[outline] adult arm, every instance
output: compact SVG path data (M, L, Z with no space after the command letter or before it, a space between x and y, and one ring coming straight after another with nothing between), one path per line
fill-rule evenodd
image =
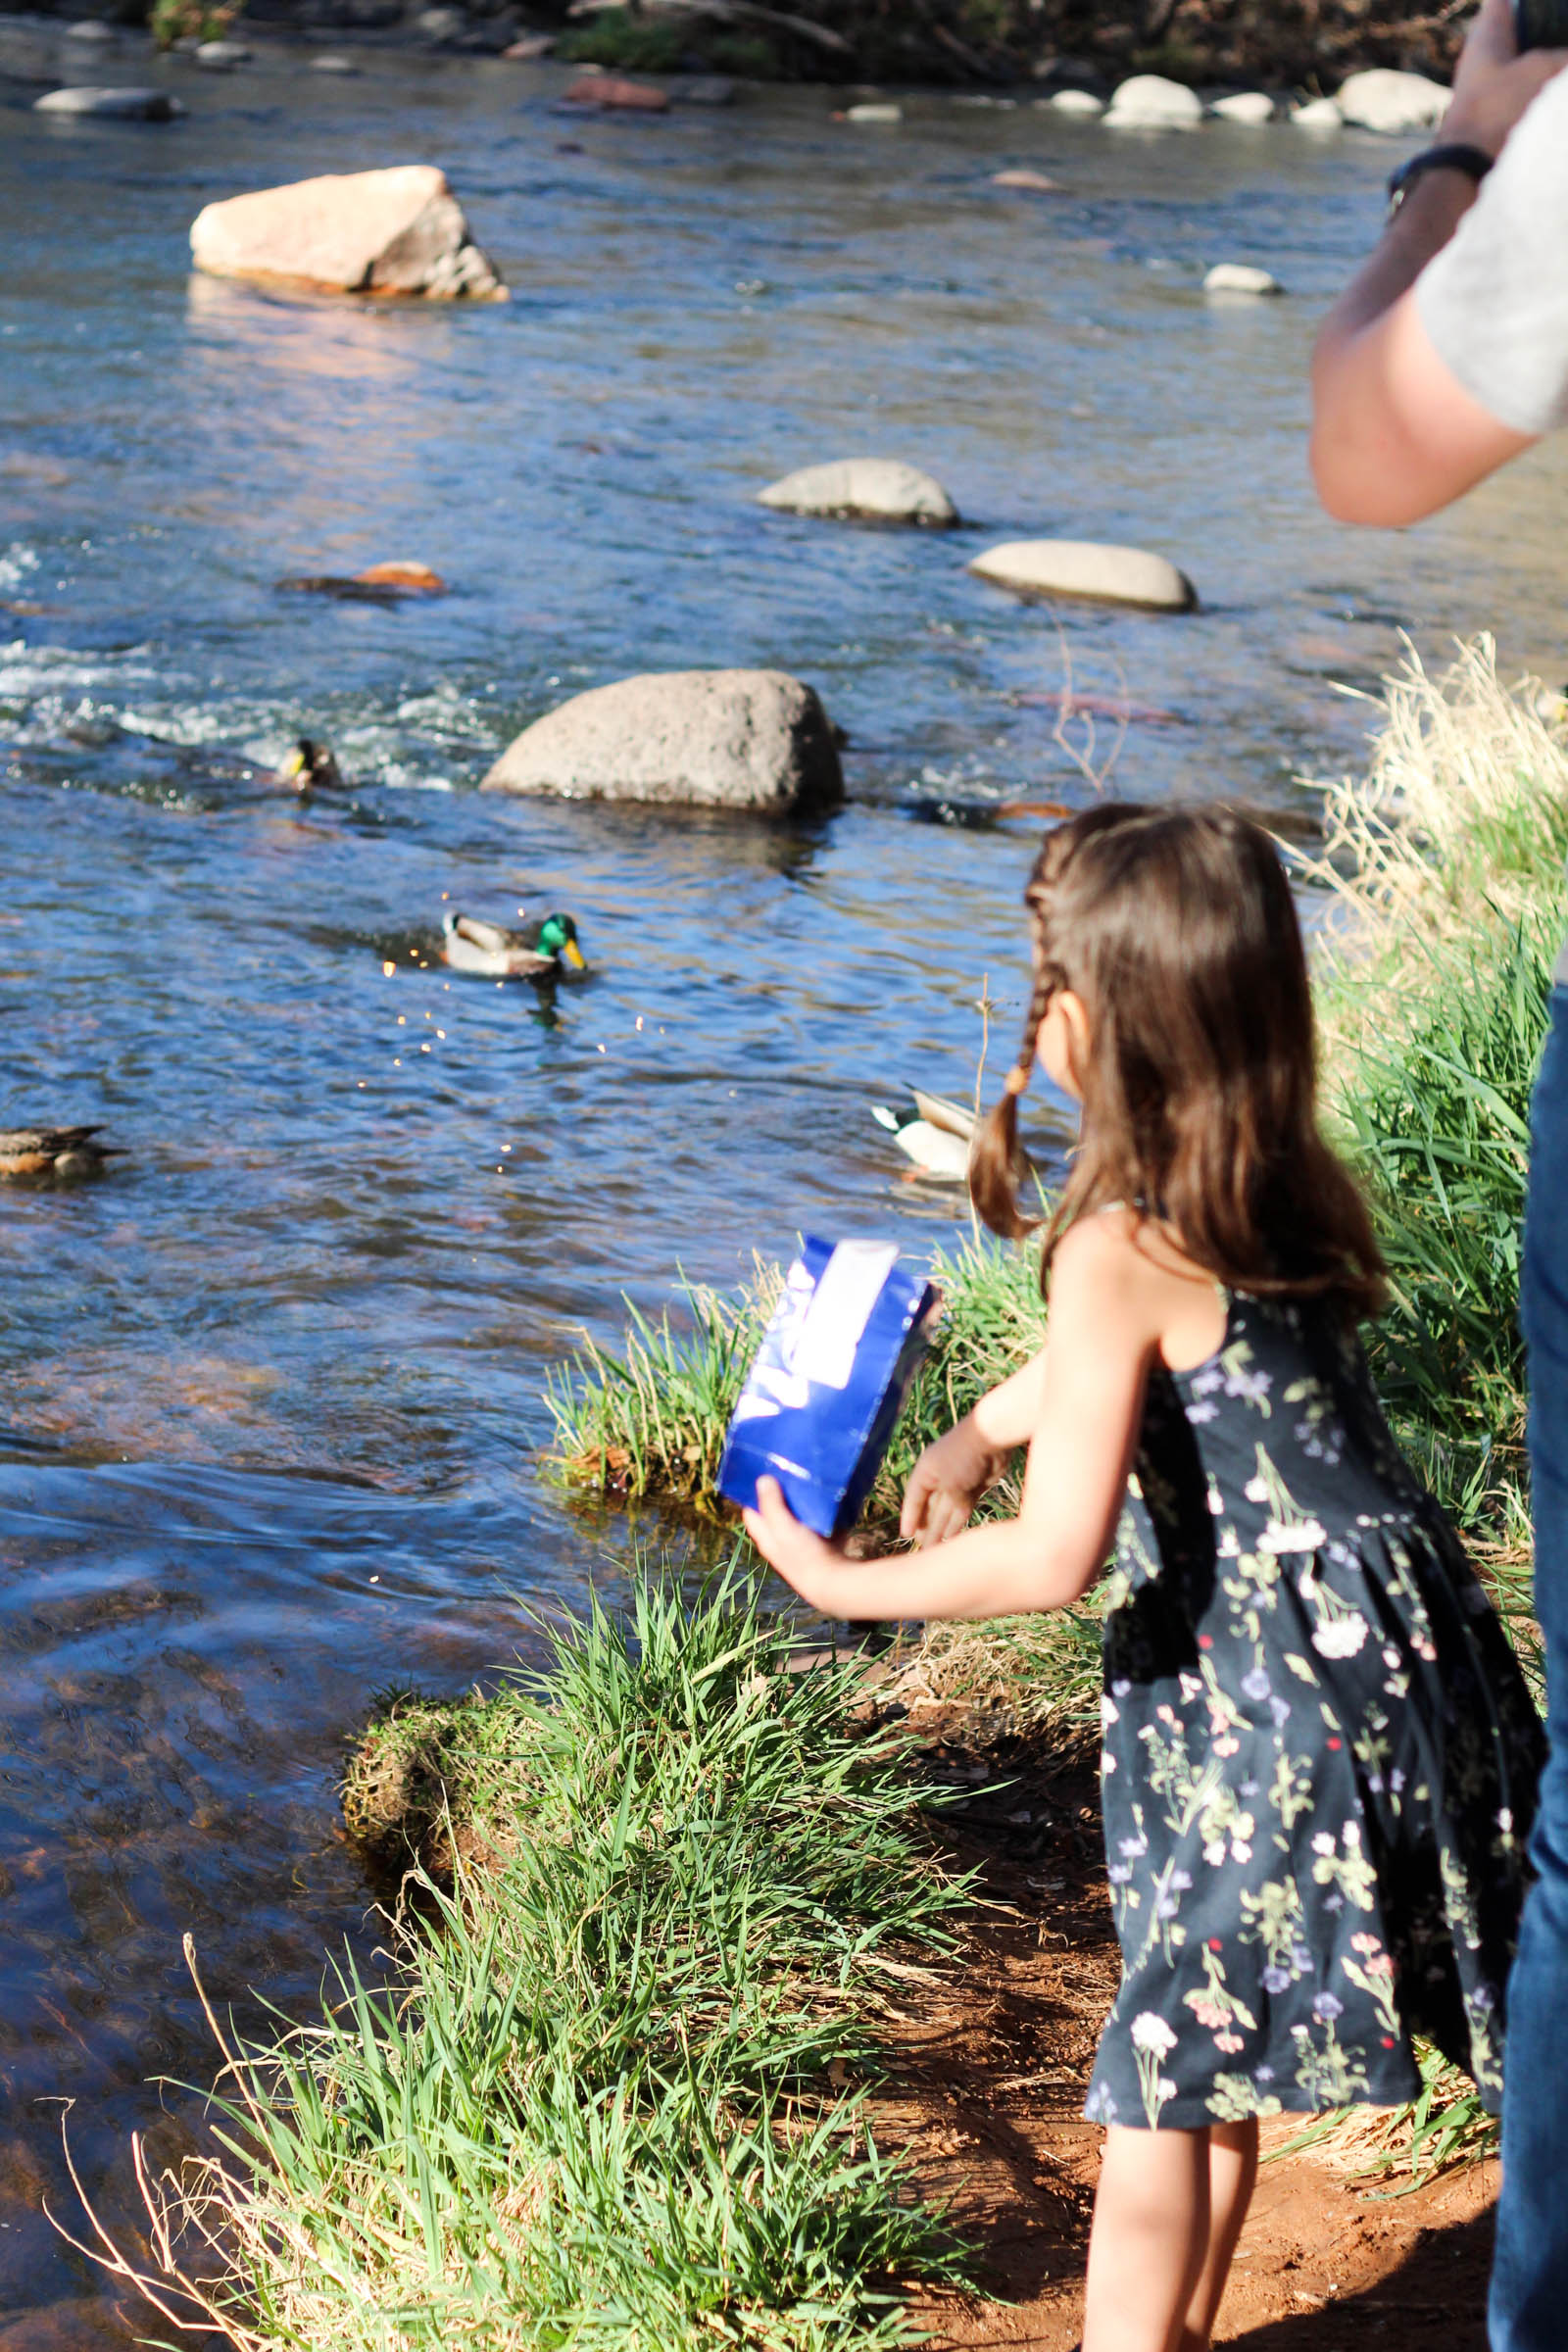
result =
M1563 253L1559 182L1568 185L1568 83L1544 103L1551 121L1532 122L1528 154L1511 155L1481 189L1460 170L1437 169L1419 177L1375 253L1323 322L1314 356L1311 465L1322 504L1340 519L1378 524L1409 523L1446 506L1523 450L1557 418L1552 390L1568 390L1568 336L1562 342L1560 386L1540 387L1539 366L1552 367L1551 334L1558 324L1552 279L1560 275L1568 318L1568 262ZM1568 60L1561 52L1517 53L1510 0L1486 0L1466 43L1440 139L1501 157L1515 129ZM1537 331L1528 354L1533 380L1514 398L1505 310L1511 298ZM1485 289L1479 315L1465 321L1466 279ZM1424 302L1418 282L1442 254ZM1543 183L1521 201L1519 183L1533 176Z

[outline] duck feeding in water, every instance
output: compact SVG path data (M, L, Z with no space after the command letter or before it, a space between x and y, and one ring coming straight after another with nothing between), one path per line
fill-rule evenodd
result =
M26 1127L0 1131L0 1178L50 1177L72 1179L100 1174L111 1157L122 1155L115 1148L104 1146L95 1140L103 1131L100 1124L66 1127Z
M498 979L517 978L536 979L558 975L563 967L581 972L588 967L578 942L575 921L569 914L555 911L522 928L508 928L450 910L443 917L443 958L453 970Z
M884 1105L873 1105L872 1117L895 1138L901 1150L922 1173L949 1182L967 1181L970 1148L976 1121L973 1111L943 1098L910 1087L908 1105L898 1112Z
M331 750L325 745L314 739L301 736L276 773L277 782L292 784L297 793L303 795L316 790L341 791L346 789L345 782Z

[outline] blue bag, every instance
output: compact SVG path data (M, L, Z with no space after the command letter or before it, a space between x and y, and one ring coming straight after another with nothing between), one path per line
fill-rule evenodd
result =
M793 1264L730 1424L717 1481L720 1494L746 1507L755 1506L759 1477L776 1477L792 1511L802 1523L827 1538L853 1526L869 1493L929 1335L939 1296L929 1280L898 1267L896 1245L866 1240L829 1242L808 1235Z

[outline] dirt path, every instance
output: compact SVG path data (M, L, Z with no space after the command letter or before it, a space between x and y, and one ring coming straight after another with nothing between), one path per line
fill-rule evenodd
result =
M1047 1758L1023 1766L1002 1794L967 1794L951 1836L959 1859L983 1870L983 1891L998 1904L951 1987L910 2005L898 2030L900 2091L878 2102L879 2137L908 2146L926 2187L950 2200L962 2227L988 2246L985 2300L926 2304L919 2314L938 2347L1021 2346L1067 2352L1079 2338L1082 2272L1102 2134L1078 2115L1098 2033L1117 1982L1117 1953L1105 1896L1094 1781L1080 1766ZM1496 2167L1473 2164L1405 2196L1377 2198L1348 2179L1348 2160L1312 2151L1266 2161L1215 2340L1267 2352L1485 2352L1484 2314ZM937 1751L945 1777L969 1788L986 1768L956 1749ZM1264 2150L1290 2140L1300 2120L1266 2127Z

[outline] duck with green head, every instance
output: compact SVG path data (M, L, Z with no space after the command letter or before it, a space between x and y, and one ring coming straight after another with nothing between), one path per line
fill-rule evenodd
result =
M555 977L564 968L580 972L587 968L571 914L555 911L522 928L508 928L449 910L443 917L443 959L454 970L498 979Z

